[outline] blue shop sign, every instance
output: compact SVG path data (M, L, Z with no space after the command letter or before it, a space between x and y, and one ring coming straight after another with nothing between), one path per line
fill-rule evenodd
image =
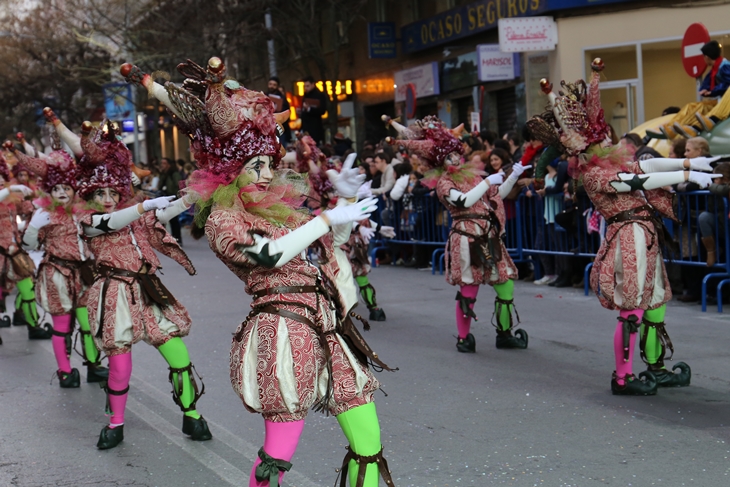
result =
M547 0L547 10L553 11L558 10L593 6L616 3L624 3L632 0Z
M410 53L449 42L481 32L496 28L500 18L523 17L537 15L546 11L548 0L481 0L442 13L424 20L412 23L403 27L401 33L404 53Z
M383 58L394 58L397 56L396 45L396 28L394 22L372 22L368 24L368 50L370 59Z

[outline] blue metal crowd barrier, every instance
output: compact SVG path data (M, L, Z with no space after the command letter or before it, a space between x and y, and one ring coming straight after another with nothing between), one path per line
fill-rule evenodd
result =
M506 201L508 219L506 223L505 243L510 255L516 263L531 259L535 269L536 278L540 277L541 265L537 257L544 255L594 258L601 242L600 232L594 229L589 233L587 217L593 206L586 196L580 197L574 205L563 201L563 193L545 198L535 195L530 198L520 195L515 201ZM721 279L716 287L718 312L722 312L722 287L730 283L730 229L728 223L728 202L726 198L714 196L707 191L677 193L677 222L665 218L665 224L680 248L679 254L666 260L675 264L690 266L707 266L701 252L702 246L699 224L700 215L704 212L714 225L717 261L708 275L702 280L702 310L706 311L707 288L711 279ZM371 250L372 263L376 266L376 251L390 249L389 244L436 246L431 260L432 274L438 269L443 274L444 249L452 222L448 212L434 195L415 196L398 201L380 197L378 214L373 216L380 224L395 227L395 238L376 241ZM584 269L584 293L589 295L589 275L592 266L590 262ZM563 213L558 219L565 227L555 222L554 216ZM565 212L565 206L575 208Z

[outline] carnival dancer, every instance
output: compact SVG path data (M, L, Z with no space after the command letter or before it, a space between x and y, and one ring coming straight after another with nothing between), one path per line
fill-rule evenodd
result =
M109 376L106 390L111 414L110 422L101 432L97 445L99 449L115 448L123 439L124 416L132 368L131 345L142 340L155 347L168 363L173 399L183 412L182 431L193 440L204 441L212 438L205 420L196 410L196 402L204 391L204 386L199 389L193 375L194 368L182 338L189 333L191 321L187 311L166 289L155 273L161 266L154 249L173 259L191 275L196 272L192 263L173 237L165 231L165 223L190 207L192 202L183 198L172 201L173 197L164 197L140 202L132 196L132 158L127 148L117 137L114 127L108 123L105 134L92 128L87 121L83 124L80 145L84 154L79 163L78 194L98 211L84 216L82 224L97 265L95 280L88 292L88 308L92 332L100 349L109 357Z
M369 321L386 321L385 311L377 305L376 291L370 282L368 276L371 270L371 263L368 254L368 245L371 239L378 233L385 238L394 238L395 234L393 227L381 225L368 218L353 224L350 238L339 247L347 257L352 274L359 289L360 295L369 311ZM366 190L363 194L369 197L373 195Z
M505 213L502 198L509 193L526 166L517 164L505 182L501 173L482 178L484 174L462 160L463 146L458 137L464 126L450 130L436 117L426 117L407 128L385 116L384 120L396 129L403 139L396 142L416 153L430 170L425 174L422 183L435 189L440 200L452 215L453 223L446 246L445 261L447 283L458 287L455 310L458 334L456 347L459 352L472 353L476 352L474 335L470 333L471 321L478 318L473 310L480 285L491 284L496 292L493 324L497 330L496 347L502 349L525 349L528 345L528 334L520 328L513 333L513 278L517 276L517 270L503 243Z
M17 217L20 208L25 208L28 202L24 200L34 192L26 186L18 184L9 184L10 178L8 167L4 158L0 154L0 185L4 187L0 192L0 265L0 287L3 298L0 302L5 312L5 298L12 290L15 285L18 289L18 295L15 302L15 311L13 317L13 324L28 326L28 339L51 339L51 328L50 324L39 326L39 317L35 302L34 276L35 270L35 265L30 257L21 245L21 236L18 228ZM8 326L8 320L2 320L2 326Z
M673 353L673 345L666 332L664 321L666 304L671 298L671 291L663 261L662 246L671 241L658 215L675 218L672 206L672 194L661 188L689 180L707 188L715 176L698 171L711 171L711 158L677 159L651 159L635 162L631 150L622 146L611 146L609 131L600 104L599 75L604 63L597 59L592 62L593 75L588 88L582 80L575 83L561 83L566 95L555 95L548 80L541 80L542 89L549 97L552 110L540 119L533 119L532 130L543 135L552 133L552 143L559 144L571 157L571 170L575 178L581 178L588 195L596 208L607 221L606 235L596 256L590 277L591 285L604 308L620 311L614 337L614 347L616 366L611 382L612 393L618 395L656 395L657 386L685 386L690 384L691 370L687 364L678 361L670 372L664 365L666 349ZM639 374L639 379L632 372L633 351L636 337L641 328L641 354L648 364L648 370Z
M361 297L369 310L369 321L386 321L385 312L377 305L375 289L369 281L368 275L372 267L367 254L368 243L375 233L379 233L386 238L391 238L395 236L393 227L379 225L368 219L355 223L350 238L335 251L338 255L340 250L346 255L353 276L359 288ZM296 142L297 172L307 174L315 201L310 198L308 206L315 208L315 213L336 206L337 200L332 181L333 171L337 171L332 166L326 170L327 162L324 155L310 136L298 133ZM370 184L366 183L362 188L363 192L358 197L371 197L369 190ZM345 163L352 167L357 156L351 153ZM340 266L343 271L346 267L344 259Z
M253 296L252 310L236 332L232 343L230 370L232 386L249 411L263 414L266 437L250 476L249 486L278 486L296 450L308 411L312 406L335 415L350 443L341 474L355 487L376 487L379 473L390 487L393 483L381 450L380 430L372 395L380 385L367 367L367 359L384 366L368 348L346 315L358 298L352 282L341 281L334 248L349 236L351 222L363 219L375 209L373 198L355 202L361 181L357 170L345 165L334 180L339 204L314 218L299 209L306 196L306 180L295 173L274 171L282 153L272 103L264 94L245 89L228 76L220 58L211 58L205 69L190 61L177 67L188 78L181 89L168 82L164 88L131 64L122 66L122 75L143 85L173 113L181 128L193 136L192 147L200 168L190 176L186 190L200 195L195 222L198 230L203 229L215 254L246 284L246 292ZM319 269L310 262L305 251L311 245L319 247ZM339 291L348 286L354 291L345 295Z
M58 367L57 372L60 388L74 388L80 386L79 370L71 367L70 358L74 318L79 324L82 341L82 356L87 367L87 383L107 381L108 370L101 366L101 357L91 335L86 306L88 287L94 282L94 261L83 236L80 221L89 210L84 209L84 203L76 197L77 173L73 157L61 148L60 140L54 130L53 136L53 151L44 159L27 155L15 150L13 144L6 144L7 148L14 151L20 163L31 173L39 178L39 187L47 196L34 201L37 208L23 234L23 246L28 250L44 249L44 255L36 276L36 297L39 305L53 317L53 347ZM45 108L46 116L56 118L52 111Z

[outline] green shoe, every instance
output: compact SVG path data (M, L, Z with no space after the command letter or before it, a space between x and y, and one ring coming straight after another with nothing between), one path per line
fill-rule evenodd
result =
M625 381L624 385L619 385L617 381L618 377L614 371L611 383L611 390L613 395L631 395L638 396L655 395L657 392L657 380L653 373L648 371L640 372L638 379L633 373L625 376L624 381Z
M102 450L109 449L113 448L123 441L124 437L123 430L123 425L112 428L107 424L101 431L99 439L97 443L97 448Z
M475 353L475 337L470 333L463 339L459 338L456 345L457 350L462 353Z
M690 385L691 377L691 369L688 364L682 362L678 362L672 367L672 371L667 370L665 367L654 369L651 364L648 369L656 378L658 387L685 387ZM679 372L673 372L678 369L679 369Z
M498 331L496 339L496 348L501 349L524 349L528 348L528 335L526 331L520 329L515 331L515 336L509 331Z

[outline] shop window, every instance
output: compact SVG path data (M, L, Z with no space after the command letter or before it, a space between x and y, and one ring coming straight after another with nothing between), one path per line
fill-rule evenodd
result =
M506 89L499 90L495 92L497 105L498 121L498 131L500 136L509 131L518 129L517 124L517 116L516 103L517 99L514 86Z
M441 62L441 92L444 93L456 90L462 88L470 87L478 84L478 60L476 51Z

